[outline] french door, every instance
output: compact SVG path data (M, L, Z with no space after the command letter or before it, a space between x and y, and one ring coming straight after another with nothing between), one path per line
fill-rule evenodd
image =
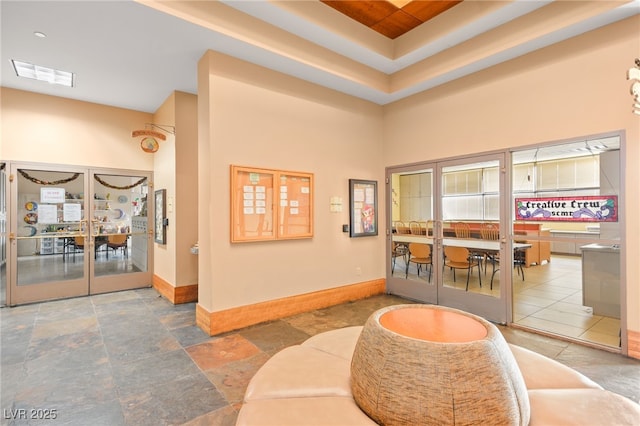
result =
M149 286L151 282L151 251L152 236L149 223L153 213L146 203L151 177L150 172L104 169L91 169L76 167L21 163L13 163L10 169L9 235L8 298L9 305L88 295Z
M510 218L504 213L506 189L505 154L499 153L490 155L391 168L387 170L388 228L388 265L387 282L388 292L422 302L443 305L461 309L500 323L507 322L509 288L514 257L509 236Z

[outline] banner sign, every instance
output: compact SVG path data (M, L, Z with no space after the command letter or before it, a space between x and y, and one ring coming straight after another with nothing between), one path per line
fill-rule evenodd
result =
M515 198L516 216L516 220L541 221L586 222L618 222L618 197L615 195L602 195L597 196L555 197L523 198Z

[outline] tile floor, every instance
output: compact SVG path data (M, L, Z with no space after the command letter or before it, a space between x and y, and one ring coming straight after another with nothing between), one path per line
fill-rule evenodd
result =
M582 257L562 255L553 255L551 262L524 268L525 280L520 277L514 268L514 323L542 331L601 345L618 348L620 344L620 319L593 314L590 308L582 305ZM481 276L483 285L479 286L477 269L470 277L469 291L499 297L500 287L499 273L495 277L492 290L489 285L492 270L489 264L488 273ZM445 269L445 285L465 291L466 271L458 271L457 275L458 279L454 283L452 272ZM422 273L418 278L415 265L411 263L407 279L423 282L427 279ZM402 258L397 258L394 277L404 278L405 268Z
M248 382L258 368L280 349L299 343L320 332L352 325L362 325L372 312L385 306L408 302L395 296L383 295L298 315L210 338L195 325L195 304L172 305L151 288L0 309L1 337L1 401L3 425L48 424L85 425L154 425L234 425ZM640 361L615 354L513 329L500 327L507 340L546 355L574 368L611 390L640 402ZM29 417L32 409L41 414L56 415L56 420L38 421L20 418L24 414Z

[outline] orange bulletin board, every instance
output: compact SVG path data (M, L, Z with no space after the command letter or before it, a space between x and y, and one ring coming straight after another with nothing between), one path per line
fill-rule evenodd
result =
M313 234L313 174L239 166L231 165L231 242L243 242L306 238L311 238Z

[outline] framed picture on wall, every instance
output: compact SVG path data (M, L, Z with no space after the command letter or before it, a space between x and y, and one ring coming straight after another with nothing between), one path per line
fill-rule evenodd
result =
M166 227L167 223L166 216L166 192L165 188L160 190L156 190L154 199L155 201L154 207L155 211L154 224L154 239L156 243L162 244L166 244Z
M350 228L350 237L374 236L378 234L377 183L378 181L350 179L349 186Z

